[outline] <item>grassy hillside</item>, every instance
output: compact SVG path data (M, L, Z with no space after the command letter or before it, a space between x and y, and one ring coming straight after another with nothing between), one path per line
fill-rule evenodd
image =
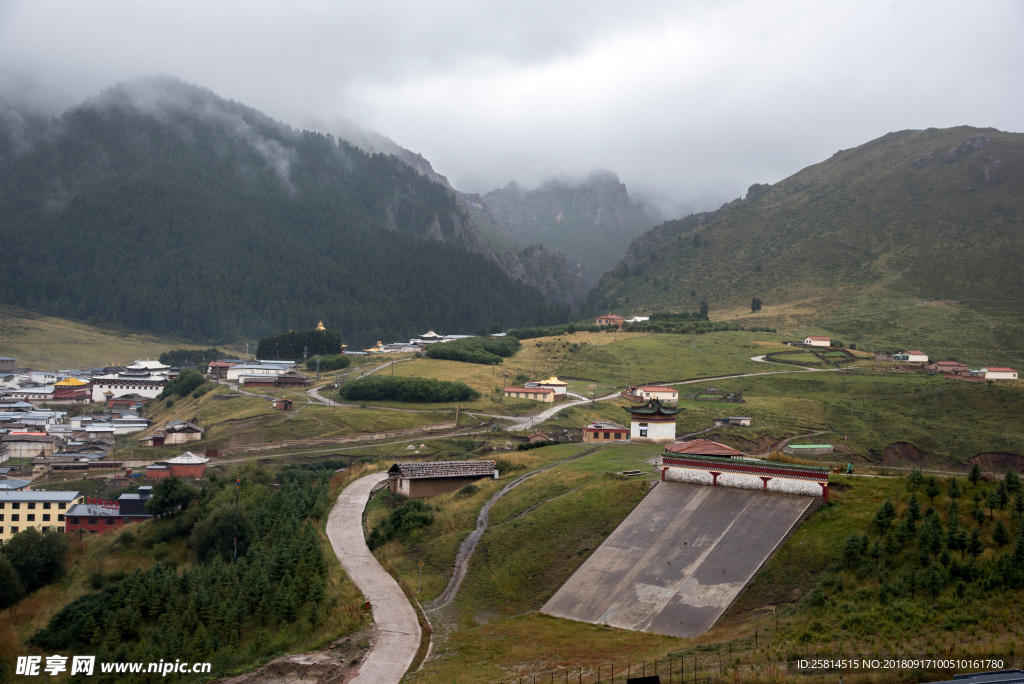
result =
M1024 134L960 127L892 133L853 149L843 151L776 184L752 186L743 200L736 200L717 210L661 226L633 243L623 264L605 275L589 301L593 311L692 311L701 300L709 301L713 314L728 311L739 317L755 296L765 303L758 320L780 315L799 325L821 322L830 315L834 331L874 337L878 343L901 342L900 326L928 328L926 321L898 321L884 332L882 322L869 320L879 310L903 309L927 299L957 300L996 323L996 340L1011 354L1022 355L1020 316L1024 302L1024 277L1019 267L1024 247ZM930 334L931 339L947 343L963 332L988 335L989 322L968 317L946 333Z
M13 307L0 305L0 356L16 357L19 366L46 370L59 368L100 367L112 364L127 365L137 359L156 359L161 353L174 349L200 349L205 347L167 337L152 336L96 326L39 314Z
M677 639L546 617L535 612L645 495L647 482L614 477L614 472L636 468L657 477L650 458L660 452L656 446L607 446L532 477L496 504L459 595L451 606L431 615L435 654L411 680L418 682L486 682L515 680L562 681L567 676L595 683L599 666L606 680L613 664L618 676L659 659L663 678L668 657L678 678L681 658L685 658L687 677L693 678L694 660L702 682L709 674L731 681L777 681L823 681L794 671L786 662L816 654L940 655L953 646L957 655L1011 654L1022 620L1012 606L1021 577L1009 563L1017 544L1012 538L1020 523L1013 502L975 517L974 491L984 500L997 485L958 483L963 492L955 520L969 538L977 527L980 541L976 561L967 553L922 552L918 532L933 523L917 520L914 533L895 539L912 494L906 478L836 477L831 505L818 511L790 538L729 611L709 632L695 639ZM455 541L473 529L476 511L494 487L468 498L447 495L429 500L436 508L432 525L407 543L391 542L377 552L412 587L416 587L419 558L425 560L422 599L438 594L454 558ZM915 492L925 518L933 505L938 526L953 529L947 480L932 501L920 486ZM522 472L564 460L582 451L580 444L531 450ZM885 500L893 500L898 517L887 533L872 522ZM933 681L924 671L904 674L898 681ZM999 543L993 538L1000 524L1011 532L1011 541ZM844 552L851 534L858 536L856 553ZM381 509L370 512L368 523L385 515Z

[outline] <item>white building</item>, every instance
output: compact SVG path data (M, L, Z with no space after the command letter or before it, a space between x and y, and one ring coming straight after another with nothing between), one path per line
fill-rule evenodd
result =
M928 363L929 359L927 355L923 352L918 350L909 350L892 355L893 361L896 361L910 363Z
M678 390L670 387L658 386L640 386L635 389L634 394L639 398L644 400L657 399L663 403L667 403L678 404Z
M1018 380L1018 374L1016 370L1006 367L988 367L980 369L980 373L984 374L986 380Z
M803 344L808 346L819 347L829 347L831 342L829 337L821 336L809 336L804 338Z
M92 377L92 394L91 399L93 403L105 402L108 397L115 398L127 394L137 394L148 399L157 397L169 380L164 373L141 370L133 370L120 373Z
M237 380L242 376L264 376L274 378L287 370L292 364L271 364L262 363L242 364L236 365L231 367L226 370L226 376L227 380Z
M675 441L676 415L684 409L663 407L658 399L653 399L643 406L623 407L630 415L630 441L636 443L670 443Z

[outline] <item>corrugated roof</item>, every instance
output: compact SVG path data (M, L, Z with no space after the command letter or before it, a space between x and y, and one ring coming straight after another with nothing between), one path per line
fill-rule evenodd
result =
M736 450L730 447L710 440L701 439L687 441L669 444L665 447L668 452L679 454L717 456L743 456L742 452Z
M1011 368L1005 367L986 367L980 370L983 371L1000 372L1016 372L1016 370Z
M478 476L483 477L492 476L495 466L495 460L474 460L470 461L443 461L412 463L396 463L389 470L389 475L397 475L407 479L417 479Z
M510 392L522 392L544 394L551 393L555 391L549 388L529 387L505 387L503 391Z
M70 502L82 496L79 491L24 491L22 492L0 492L0 502Z
M7 442L28 442L51 443L55 442L55 438L49 435L23 434L9 434L0 439L0 441Z
M663 386L658 386L647 385L638 387L638 389L655 392L678 392L678 390L674 388Z

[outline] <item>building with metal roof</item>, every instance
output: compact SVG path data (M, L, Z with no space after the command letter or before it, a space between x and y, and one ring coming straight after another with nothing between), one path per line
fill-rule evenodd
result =
M84 496L79 491L0 491L0 540L6 541L14 535L31 527L41 531L53 530L58 531L63 529L65 515L69 507L84 500Z
M495 468L496 462L492 460L471 460L467 461L442 461L403 463L395 463L388 471L389 483L392 493L405 495L411 498L423 498L453 492L467 484L491 477L497 478L498 474Z

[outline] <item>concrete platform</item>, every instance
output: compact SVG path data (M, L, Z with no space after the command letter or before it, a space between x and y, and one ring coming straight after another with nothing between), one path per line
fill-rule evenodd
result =
M710 628L813 501L809 497L662 481L543 607L543 614L633 630L682 637L696 637Z

